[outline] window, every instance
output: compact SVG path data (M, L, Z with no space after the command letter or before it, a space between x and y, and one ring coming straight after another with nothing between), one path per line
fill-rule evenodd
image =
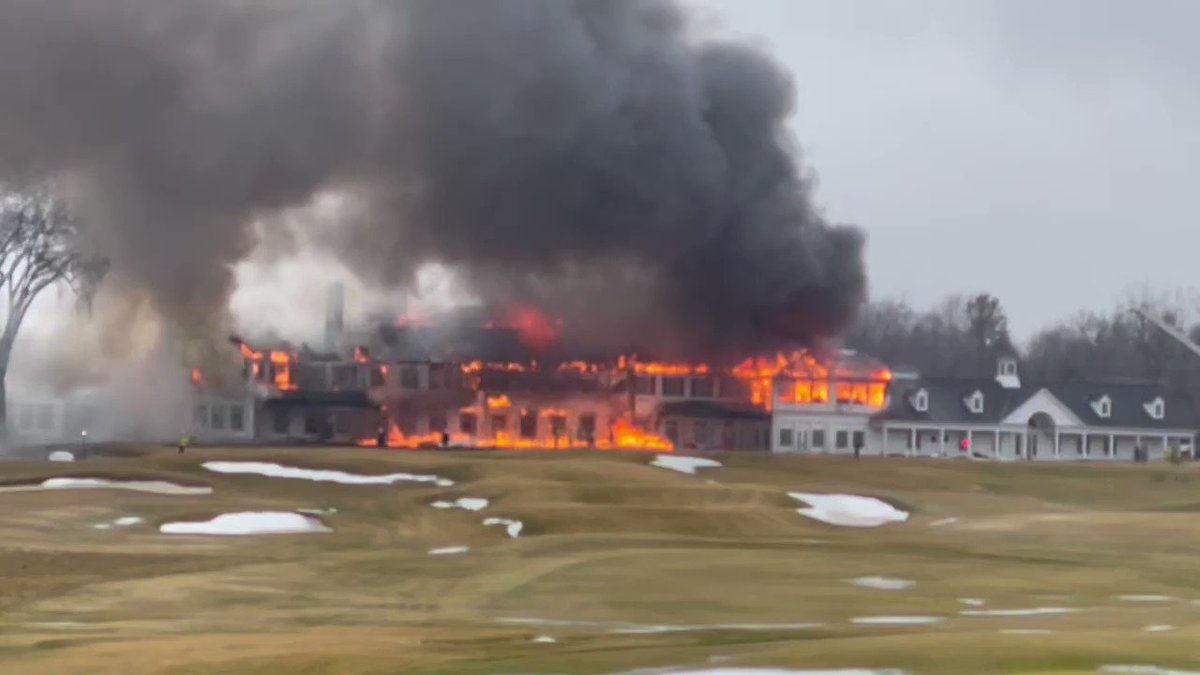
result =
M792 447L794 444L794 433L792 428L781 428L779 431L779 444L783 447Z
M714 379L707 377L701 377L691 379L691 396L699 398L712 398L714 395Z
M1143 406L1149 416L1156 420L1162 420L1165 414L1165 403L1160 395L1153 400L1146 403Z
M984 407L984 396L982 392L977 390L966 399L966 404L969 411L975 414L979 414L983 413Z
M702 420L696 420L693 424L693 434L696 447L701 448L708 447L709 443L709 430L707 422Z
M490 421L492 432L494 433L506 431L507 427L507 416L502 413L491 414Z
M341 410L334 413L334 428L336 434L343 435L349 434L351 430L351 416L349 411Z
M664 425L664 433L667 439L673 444L678 444L679 434L678 422L675 420L667 420Z
M655 382L654 378L642 376L637 376L635 382L635 393L642 395L651 395L655 394Z
M835 435L835 445L837 449L844 449L848 447L848 432L844 430L838 430Z
M1112 405L1110 396L1104 395L1090 404L1092 408L1098 417L1106 419L1110 417Z
M914 395L912 399L913 408L918 412L926 412L928 409L928 392L924 389L919 389Z
M662 377L662 396L673 396L680 397L684 396L685 379L681 377Z
M557 413L549 416L549 420L551 433L557 443L558 439L566 435L567 429L567 419L566 415ZM580 434L583 440L589 438L589 433L594 433L594 424L591 432L585 432L580 426Z
M242 431L245 425L244 418L244 408L240 405L235 405L229 407L229 426L232 431Z
M725 449L732 449L736 447L737 443L736 426L734 422L730 421L726 421L723 426L721 441L721 447Z
M221 405L213 405L211 411L211 427L215 430L224 430L226 426L226 407Z
M590 439L594 439L596 430L596 415L593 413L584 413L579 416L579 430L581 434Z
M477 415L473 412L459 412L459 432L470 435L475 435L477 427Z
M348 364L335 366L332 372L333 388L341 390L356 388L357 380L358 366Z
M821 428L817 428L812 431L812 447L820 449L825 447L825 430Z
M281 435L289 433L290 423L290 416L288 411L276 411L273 420L273 432Z
M865 433L862 431L854 431L852 439L853 447L857 449L861 449L865 447Z
M304 426L304 432L309 435L320 434L322 430L324 420L322 415L318 412L314 411L310 411L305 415Z
M525 439L535 439L537 436L537 430L538 412L535 408L531 410L525 410L521 411L519 422L519 432L521 437Z
M429 367L429 389L440 389L449 387L446 364L431 364Z
M194 424L199 428L208 428L209 420L208 405L197 405L194 412Z
M1010 376L1016 374L1017 370L1017 364L1015 360L1005 358L1007 359L1001 359L1000 364L1000 371L1002 375Z
M419 389L419 373L416 366L409 365L401 367L400 372L400 387L406 389Z

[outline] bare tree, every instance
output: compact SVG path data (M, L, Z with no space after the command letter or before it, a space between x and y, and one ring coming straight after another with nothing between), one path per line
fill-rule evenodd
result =
M30 190L7 192L0 196L0 296L3 300L3 330L0 334L0 436L7 435L7 405L6 380L12 349L26 314L34 301L45 289L57 283L68 286L84 306L89 306L97 286L107 270L107 260L84 251L77 222L65 203L57 197L49 186L41 186Z

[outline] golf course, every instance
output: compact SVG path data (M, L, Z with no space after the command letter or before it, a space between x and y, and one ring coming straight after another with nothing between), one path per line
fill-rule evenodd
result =
M0 464L0 673L258 673L579 674L701 672L758 668L924 674L1005 673L1200 673L1200 465L1045 464L720 454L703 464L654 464L657 454L636 452L450 452L317 448L130 448L118 455L71 461ZM799 495L855 495L883 509L884 522L837 522Z

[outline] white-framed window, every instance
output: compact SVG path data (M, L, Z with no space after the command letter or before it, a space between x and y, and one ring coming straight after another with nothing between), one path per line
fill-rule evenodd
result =
M981 414L984 410L984 396L982 392L977 390L964 400L969 411L975 414Z
M1165 415L1165 402L1161 396L1143 405L1150 417L1156 420L1162 420Z
M919 412L926 412L928 409L928 392L924 389L920 389L912 396L912 404L914 409Z
M1101 418L1108 419L1111 415L1112 404L1111 399L1107 394L1090 403L1095 413Z
M1017 371L1017 364L1015 360L1010 358L1004 358L1000 360L1000 374L1008 376L1016 375Z

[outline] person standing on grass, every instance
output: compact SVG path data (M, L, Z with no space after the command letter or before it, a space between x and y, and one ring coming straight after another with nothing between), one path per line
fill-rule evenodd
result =
M190 443L190 437L187 435L182 435L179 442L178 447L178 454L183 454Z

